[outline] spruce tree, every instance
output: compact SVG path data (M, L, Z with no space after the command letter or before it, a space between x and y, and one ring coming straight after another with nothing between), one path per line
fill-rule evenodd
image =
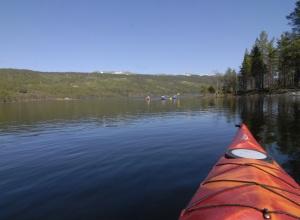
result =
M255 45L252 50L251 53L251 73L255 80L255 88L258 89L264 89L264 72L266 71L266 67L263 61L262 53L260 51L257 45Z
M288 15L287 18L290 22L289 23L292 27L293 32L297 35L299 36L300 34L300 0L297 0L296 5L296 6L293 12Z
M251 79L251 56L249 54L248 50L246 49L243 60L241 67L240 72L242 78L241 83L242 83L241 87L245 92L248 88L248 85Z
M291 66L292 64L294 74L293 75L293 83L295 87L299 87L300 75L300 0L296 1L296 6L293 12L288 15L287 18L290 22L288 23L292 26L292 30L293 32L291 35L290 46L290 50Z

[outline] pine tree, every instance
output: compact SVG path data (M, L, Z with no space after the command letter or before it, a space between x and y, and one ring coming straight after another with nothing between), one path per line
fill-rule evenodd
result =
M291 77L292 65L291 40L291 36L290 34L286 32L287 33L282 34L280 39L278 42L279 62L278 69L279 67L279 86L285 88L291 85Z
M293 37L291 41L291 60L294 74L293 77L293 86L298 87L299 87L300 75L300 37Z
M289 23L292 27L293 32L290 36L290 48L289 52L290 52L291 63L293 70L293 86L299 87L300 75L300 0L296 1L296 6L293 12L288 15L287 18L290 22Z
M257 45L255 45L252 50L251 53L251 73L255 80L255 88L258 89L264 89L264 74L266 70L266 65L264 64L262 54L259 49Z
M261 53L264 65L265 65L265 70L264 68L263 76L261 76L263 80L263 84L267 87L269 88L272 80L273 72L272 74L273 68L272 63L274 60L274 56L275 56L274 52L275 52L273 47L274 39L273 39L270 41L269 41L267 32L263 31L260 34L259 38L257 38L255 44L259 49Z
M268 43L269 45L268 35L266 31L262 31L259 36L260 37L256 39L255 44L259 49L262 55L263 60L266 65L268 61Z
M274 81L275 75L278 69L278 52L277 48L274 47L274 39L272 39L268 44L268 54L267 71L267 78L268 88L270 88L274 87Z
M246 49L244 56L244 57L240 70L240 74L242 78L243 79L239 82L243 84L240 86L245 92L248 88L248 85L251 80L251 56L249 54L248 50Z
M296 6L294 10L294 11L287 16L287 19L291 21L289 23L292 27L292 29L295 34L299 36L300 34L300 0L299 0L296 2Z

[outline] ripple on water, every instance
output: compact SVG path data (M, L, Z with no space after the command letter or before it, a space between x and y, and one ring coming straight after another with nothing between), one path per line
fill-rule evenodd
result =
M153 102L149 105L142 101L117 101L90 101L76 102L62 105L54 102L45 106L56 111L43 111L43 107L36 103L26 107L27 111L16 111L11 104L5 112L9 114L0 119L0 211L0 219L154 219L177 219L181 209L185 206L200 183L230 142L236 130L233 125L241 121L247 122L255 135L279 161L295 178L299 178L299 143L299 113L299 102L279 99L260 99L238 100L214 99L206 100L195 99L191 100L181 100L180 104ZM285 117L287 111L289 116Z

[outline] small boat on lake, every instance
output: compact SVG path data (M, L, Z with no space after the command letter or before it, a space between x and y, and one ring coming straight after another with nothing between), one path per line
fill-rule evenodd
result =
M161 100L166 100L168 98L165 96L161 96Z
M258 143L252 135L245 124L242 124L233 141L225 153L219 160L202 183L193 197L187 206L181 213L179 220L257 220L261 219L284 220L291 220L300 219L300 187L296 181L284 171L278 163L271 158L268 154Z

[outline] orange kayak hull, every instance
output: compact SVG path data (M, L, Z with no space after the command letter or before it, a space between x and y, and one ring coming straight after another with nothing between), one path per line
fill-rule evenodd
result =
M300 188L296 181L283 170L280 165L270 158L267 153L257 142L248 129L246 125L242 124L240 128L224 156L222 156L202 183L186 208L181 213L179 220L221 220L234 219L253 220L261 219L284 220L300 219ZM265 155L265 158L253 159L252 155L247 156L247 152L254 153L259 156ZM236 156L234 152L242 152Z

